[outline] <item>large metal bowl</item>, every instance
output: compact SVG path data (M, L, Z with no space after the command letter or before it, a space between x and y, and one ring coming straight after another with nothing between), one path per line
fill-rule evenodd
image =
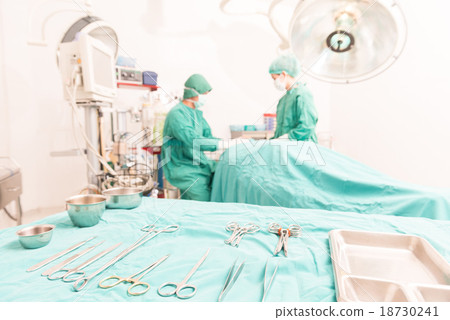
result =
M18 234L20 244L26 249L34 249L46 246L50 241L52 237L53 230L56 226L49 224L45 224L43 225L37 225L24 228L16 232L17 236Z
M112 209L130 209L138 207L141 203L143 194L142 188L128 188L122 187L120 188L116 188L110 189L103 191L103 195L107 197L106 203L106 207Z
M80 227L90 227L96 225L100 220L105 210L106 197L99 195L78 195L70 198L66 200L66 204L68 213L71 220L74 225Z

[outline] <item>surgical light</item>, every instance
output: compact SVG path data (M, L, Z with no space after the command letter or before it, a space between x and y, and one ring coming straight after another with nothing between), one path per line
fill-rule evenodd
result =
M357 82L368 79L382 72L392 65L400 55L405 44L407 31L405 19L399 6L393 1L345 0L304 0L298 4L291 19L289 39L291 49L301 62L305 72L314 77L328 82L341 83Z

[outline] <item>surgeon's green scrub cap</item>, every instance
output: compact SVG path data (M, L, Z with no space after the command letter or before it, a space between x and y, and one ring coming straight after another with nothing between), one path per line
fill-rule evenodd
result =
M281 74L283 70L284 71L291 76L295 78L296 77L300 74L301 68L300 63L294 54L285 54L278 57L274 60L270 66L269 71L270 74Z
M185 87L184 92L183 99L186 99L194 97L212 90L212 88L205 78L201 75L199 74L194 74L188 78L184 85ZM192 90L188 89L190 88L194 89Z

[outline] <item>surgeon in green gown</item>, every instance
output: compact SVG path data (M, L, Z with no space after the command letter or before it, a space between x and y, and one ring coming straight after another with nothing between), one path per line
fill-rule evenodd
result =
M303 84L297 81L296 78L300 73L300 64L296 57L292 54L287 54L277 57L270 66L269 71L274 81L275 87L282 91L286 90L285 94L279 101L277 107L277 114L276 118L277 122L276 130L273 138L288 138L292 140L312 141L317 143L317 138L315 129L318 118L312 95L308 88Z
M200 109L204 104L206 96L212 89L207 80L200 74L194 74L188 78L184 85L185 85L183 100L174 107L168 114L166 118L163 132L164 136L164 140L162 148L162 160L164 164L163 168L166 179L174 186L180 189L182 199L205 201L210 201L212 175L215 169L215 161L209 159L205 156L204 151L215 151L218 145L219 139L212 136L210 127L204 118L203 113Z

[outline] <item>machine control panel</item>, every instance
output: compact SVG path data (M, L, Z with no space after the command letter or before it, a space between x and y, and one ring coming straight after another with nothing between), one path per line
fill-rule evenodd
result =
M142 71L137 69L125 67L116 66L116 75L117 83L129 84L142 85Z

